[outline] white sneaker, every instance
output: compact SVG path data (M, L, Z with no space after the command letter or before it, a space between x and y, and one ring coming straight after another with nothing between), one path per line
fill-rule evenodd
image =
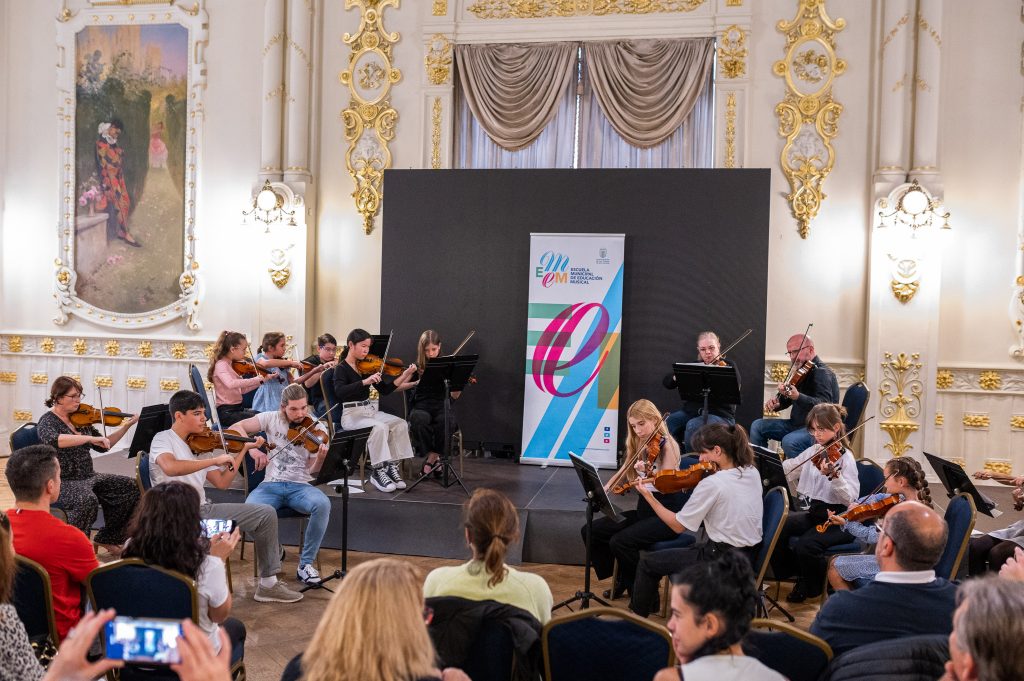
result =
M371 468L371 473L369 477L372 484L379 490L383 492L392 492L396 491L397 487L388 474L386 466L382 466Z
M321 577L315 567L310 564L304 564L299 567L296 574L298 580L306 584L318 584L322 581Z
M399 466L396 462L392 461L387 464L386 468L388 476L395 485L397 489L406 489L407 485L405 481L403 480Z
M279 580L271 587L258 586L253 599L259 602L278 602L289 603L298 601L303 598L303 594L299 592L289 589L282 581Z

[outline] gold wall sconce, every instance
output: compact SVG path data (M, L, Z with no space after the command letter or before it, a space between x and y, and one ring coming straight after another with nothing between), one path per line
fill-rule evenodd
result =
M919 230L925 230L941 223L940 231L951 230L949 222L950 213L946 211L940 199L934 196L915 179L909 183L898 186L887 197L879 198L876 229L885 230L887 245L886 250L891 266L890 290L900 303L907 304L919 290L922 271L920 265L928 249L918 238Z

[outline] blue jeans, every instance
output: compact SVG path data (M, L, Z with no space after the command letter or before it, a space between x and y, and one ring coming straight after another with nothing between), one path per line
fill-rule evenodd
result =
M774 440L781 441L783 450L787 458L794 458L813 444L815 440L805 428L796 428L788 420L780 419L762 419L755 420L751 425L750 434L750 440L752 444L764 447L768 446L768 440Z
M683 446L683 453L693 451L692 442L692 435L704 425L703 416L683 409L670 414L665 423L668 430L672 437ZM708 424L716 423L731 424L735 422L712 414L708 414Z
M247 503L259 503L268 505L276 509L288 508L310 516L306 529L299 562L300 566L314 563L328 524L331 506L328 497L319 489L307 483L285 482L268 482L264 481L248 495Z

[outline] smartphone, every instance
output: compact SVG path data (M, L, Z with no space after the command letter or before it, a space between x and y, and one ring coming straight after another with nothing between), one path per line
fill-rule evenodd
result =
M207 538L211 538L216 535L222 533L226 533L230 534L234 530L235 524L235 520L223 519L202 519L203 532Z
M128 663L169 665L181 663L178 647L178 639L182 634L180 621L168 619L150 618L137 618L118 616L106 624L106 646L105 655L108 659L123 660Z

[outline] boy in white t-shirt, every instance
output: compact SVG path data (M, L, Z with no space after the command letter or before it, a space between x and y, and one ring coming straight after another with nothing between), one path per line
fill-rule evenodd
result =
M261 602L294 602L302 599L302 594L286 587L276 576L281 567L281 551L278 539L277 515L275 509L263 504L235 503L214 503L207 499L204 487L206 480L219 489L227 489L240 469L245 452L252 448L258 466L266 466L266 456L257 450L264 440L258 437L254 443L246 443L239 454L194 455L186 441L189 435L201 433L206 427L206 417L202 399L196 392L181 390L170 397L169 408L173 422L171 429L156 434L150 447L150 474L153 485L174 479L196 488L201 501L200 513L203 518L232 519L242 531L254 535L260 579L254 598Z

